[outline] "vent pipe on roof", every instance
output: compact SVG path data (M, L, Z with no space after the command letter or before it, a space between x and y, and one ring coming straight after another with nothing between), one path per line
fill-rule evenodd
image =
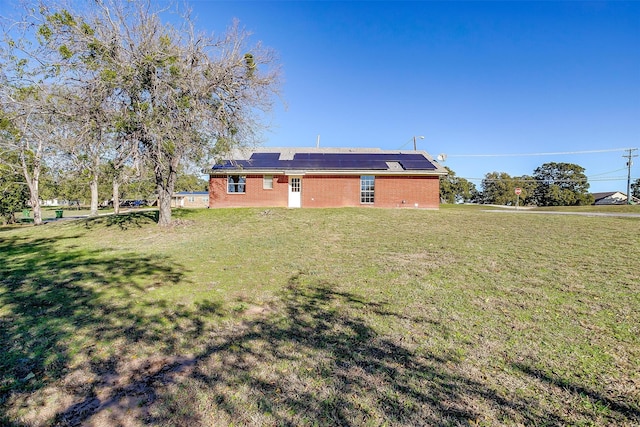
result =
M316 148L319 148L320 146L320 135L317 136Z

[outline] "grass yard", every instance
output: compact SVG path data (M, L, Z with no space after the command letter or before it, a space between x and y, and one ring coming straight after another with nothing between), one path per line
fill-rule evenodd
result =
M240 209L175 211L175 225L164 230L156 226L154 211L49 224L42 226L0 230L0 425L13 426L246 426L475 426L640 425L640 218L490 213L477 208L448 207L438 211L369 209Z

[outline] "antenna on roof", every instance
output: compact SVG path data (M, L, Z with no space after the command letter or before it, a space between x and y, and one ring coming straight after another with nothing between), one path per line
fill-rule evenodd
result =
M437 156L437 160L440 162L444 162L446 160L447 156L445 153L442 153Z
M316 148L319 148L320 146L320 135L317 136Z

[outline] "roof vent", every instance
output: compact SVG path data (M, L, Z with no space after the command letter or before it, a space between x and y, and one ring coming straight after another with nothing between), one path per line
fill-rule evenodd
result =
M283 149L280 153L279 159L277 159L281 161L284 160L293 160L296 152L295 149Z
M396 171L400 171L405 170L399 162L390 161L392 162L386 162L387 166L388 166L388 170Z

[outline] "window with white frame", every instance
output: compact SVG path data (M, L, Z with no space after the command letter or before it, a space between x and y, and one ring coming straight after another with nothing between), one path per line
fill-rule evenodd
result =
M245 193L246 181L246 177L239 175L229 175L227 179L227 193Z
M297 177L293 178L293 176L290 180L290 184L291 190L289 190L293 193L300 193L301 191L301 178Z
M374 199L375 177L373 176L366 175L359 178L361 178L360 182L361 186L361 203L366 204L374 204Z
M263 189L273 189L273 176L269 175L265 175L264 177L263 175Z

